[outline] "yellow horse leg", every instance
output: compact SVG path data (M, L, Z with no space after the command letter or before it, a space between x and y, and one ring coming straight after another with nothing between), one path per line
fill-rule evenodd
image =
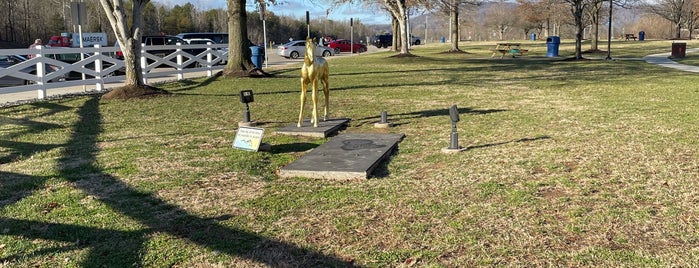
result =
M312 119L314 127L318 127L318 115L317 111L318 97L317 91L318 82L315 78L312 82L312 98L313 106L312 115Z
M297 127L301 127L304 117L304 109L306 98L307 84L302 77L301 82L301 87L300 106L300 112Z
M325 103L324 108L323 120L327 120L328 111L329 107L329 87L328 76L326 72L321 78L322 80L324 96L325 97L324 99Z

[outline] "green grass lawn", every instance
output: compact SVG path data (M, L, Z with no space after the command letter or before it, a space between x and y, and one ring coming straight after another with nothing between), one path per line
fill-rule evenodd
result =
M351 118L349 133L405 133L397 152L367 180L280 179L274 172L328 140L277 135L273 131L296 121L299 107L300 64L270 70L274 78L199 79L161 85L174 95L141 100L107 101L88 96L0 108L0 267L220 267L243 266L321 267L344 266L393 267L409 266L448 267L498 266L692 267L699 263L699 124L699 75L648 64L638 60L592 60L574 61L546 58L546 42L522 41L530 55L520 58L490 59L490 50L495 43L462 43L465 54L444 53L447 44L430 44L413 48L414 58L396 58L389 52L330 59L331 116ZM273 145L270 152L248 152L231 148L243 108L237 92L251 88L256 96L250 114L265 130L264 142ZM669 51L671 41L613 42L612 57L636 58ZM465 152L445 155L439 151L449 145L450 122L448 108L455 104L460 108L459 137ZM381 111L387 111L394 128L374 129ZM572 43L564 42L560 55L572 56ZM604 58L607 52L586 56Z

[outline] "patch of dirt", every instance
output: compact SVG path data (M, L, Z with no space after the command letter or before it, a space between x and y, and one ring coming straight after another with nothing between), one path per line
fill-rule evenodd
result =
M251 77L256 78L267 77L271 77L272 75L263 71L264 70L257 68L253 68L255 69L247 70L236 70L232 71L224 69L222 73L224 77Z
M389 57L398 58L404 58L415 57L419 57L412 54L408 53L404 54L397 54Z
M582 51L583 54L605 54L608 52L606 51L605 51L597 49L593 50L592 49L588 50Z
M103 95L102 98L106 100L119 99L123 100L136 98L137 99L149 98L166 95L170 95L171 93L165 90L150 86L146 85L127 85L115 89Z
M585 58L584 57L577 59L579 58L572 57L571 58L567 58L560 61L588 61L591 59Z
M472 53L465 51L458 49L460 50L450 50L452 49L438 53L441 54L472 54Z

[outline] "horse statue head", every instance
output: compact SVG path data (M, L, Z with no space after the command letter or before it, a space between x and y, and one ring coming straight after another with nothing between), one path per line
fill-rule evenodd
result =
M315 54L316 50L316 46L314 42L315 40L310 39L312 38L307 38L305 43L306 47L306 49L304 59L304 63L308 64L312 64L316 56Z

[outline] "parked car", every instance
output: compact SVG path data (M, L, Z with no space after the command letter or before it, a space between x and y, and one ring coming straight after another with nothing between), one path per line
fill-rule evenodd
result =
M0 87L17 86L26 85L36 83L32 80L27 80L19 78L12 76L7 75L0 77ZM0 68L10 68L15 65L27 60L28 59L24 57L19 55L0 55ZM36 65L31 65L19 71L30 74L36 75ZM47 66L46 71L48 73L58 70L58 67L56 66L46 64L45 66ZM53 79L48 82L55 82L64 81L66 77L62 76Z
M392 45L393 38L391 34L383 34L381 35L377 35L374 37L373 44L378 48L386 48Z
M61 49L65 49L65 47L47 47L44 56L53 59L67 63L72 64L76 63L81 61L81 53L51 53L51 50ZM81 80L83 77L81 72L70 71L64 76L66 80ZM106 61L102 61L102 70L103 70L113 65L112 63ZM87 69L94 70L95 66L94 62L90 62L83 67ZM115 74L120 75L124 75L124 70L120 69L106 76L110 76ZM95 77L91 75L85 75L85 79L91 79ZM87 58L91 56L90 54L83 53L83 58Z
M175 36L177 37L185 40L196 39L208 39L214 41L214 43L221 44L228 44L228 33L223 33L217 32L219 33L211 32L199 32L195 33L180 33Z
M287 58L296 59L300 57L304 57L306 49L306 40L295 40L297 41L292 41L279 46L277 52L277 54L283 57ZM316 45L316 55L319 55L323 57L328 57L334 55L333 50L327 46Z
M141 36L142 43L146 46L176 45L178 43L183 44L187 44L187 42L180 38L175 36L163 35L157 35L153 36ZM159 57L163 57L170 54L175 51L172 49L167 49L163 50L148 50L148 53ZM116 58L123 60L123 54L121 51L117 51ZM118 42L115 42L115 47L119 47Z
M189 39L184 39L184 41L188 44L192 45L207 44L211 43L212 44L217 44L216 42L210 39L206 38L193 38ZM206 50L206 48L193 48L191 49L185 49L184 51L194 56L196 56ZM225 65L227 61L225 58L219 63ZM222 50L227 50L227 48L223 48L225 49L219 49Z
M374 37L373 44L378 48L386 48L393 45L392 44L393 38L392 34L385 34L381 35L377 35ZM420 37L412 35L411 36L411 44L414 45L419 45L421 44Z
M362 53L367 51L367 49L366 45L358 43L351 44L350 40L340 39L338 39L333 41L328 44L328 47L332 48L336 55L337 54L341 52L349 52Z

